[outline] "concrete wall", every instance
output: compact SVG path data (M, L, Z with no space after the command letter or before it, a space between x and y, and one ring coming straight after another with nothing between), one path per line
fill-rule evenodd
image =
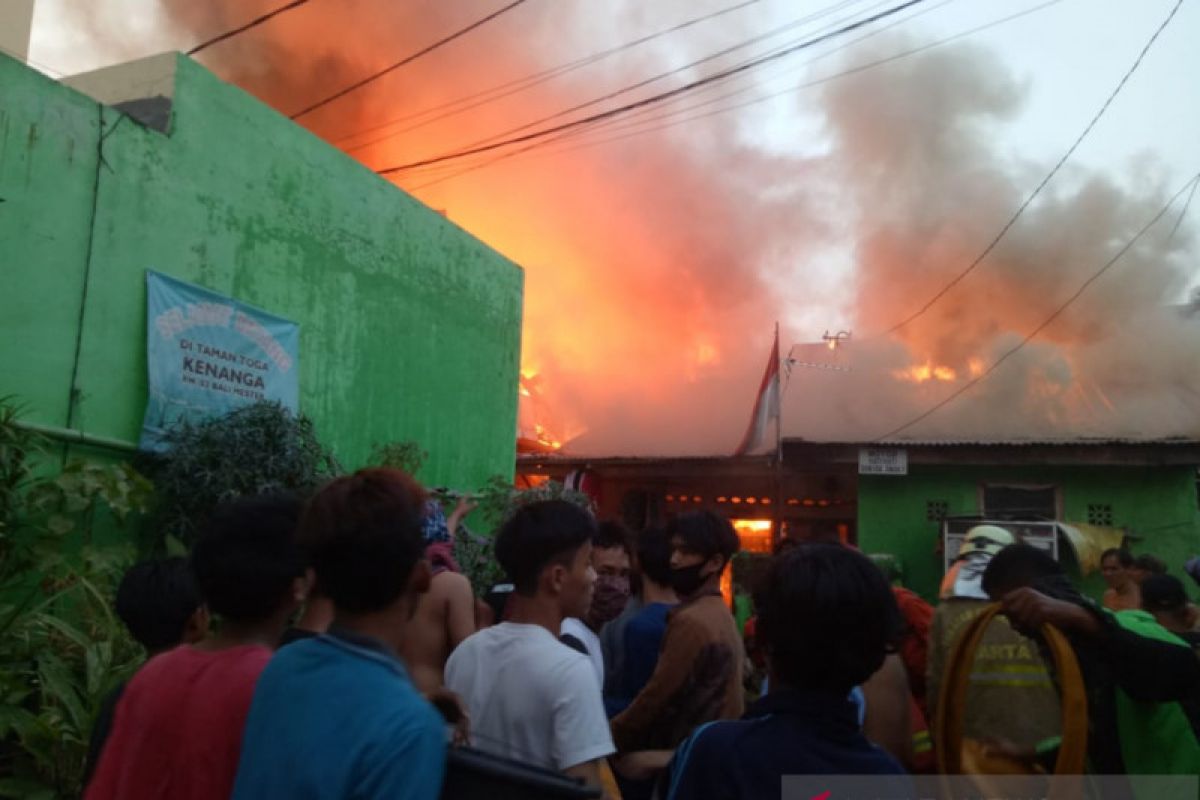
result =
M28 59L34 12L34 0L1 0L0 5L0 52L5 52L18 59Z
M927 598L935 597L942 576L941 557L934 552L941 525L926 519L926 502L932 500L948 501L950 514L980 514L980 486L985 483L1053 484L1061 488L1062 521L1086 522L1088 503L1111 504L1114 524L1144 538L1132 545L1134 553L1151 553L1164 559L1192 592L1195 584L1181 572L1185 559L1200 552L1200 513L1197 509L1196 476L1193 467L1131 467L1109 466L1081 467L1003 467L910 465L910 474L904 477L861 476L859 480L858 513L859 544L865 553L896 553L904 564L908 585ZM1098 598L1104 586L1096 573L1082 583L1084 590Z
M16 395L29 407L31 421L136 442L146 398L144 269L152 268L249 302L301 323L301 407L347 467L361 465L374 442L417 440L432 456L422 476L427 482L471 486L513 470L523 275L518 267L436 213L252 98L179 55L169 134L153 131L0 55L0 396Z

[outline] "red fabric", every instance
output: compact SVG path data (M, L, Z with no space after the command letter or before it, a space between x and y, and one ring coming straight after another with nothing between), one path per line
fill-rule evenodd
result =
M266 647L250 645L209 652L185 645L151 659L130 681L116 708L112 731L85 796L86 800L226 800L232 791L245 723L257 679L273 653Z
M906 668L912 692L918 704L924 708L926 697L926 681L929 637L934 611L932 606L910 590L900 587L893 587L893 592L901 614L905 622L905 632L900 644L899 653Z

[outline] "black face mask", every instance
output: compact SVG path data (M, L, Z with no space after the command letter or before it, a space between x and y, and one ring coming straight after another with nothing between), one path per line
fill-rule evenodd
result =
M700 574L705 565L705 561L691 566L671 569L671 586L682 600L695 594L705 582L709 576Z

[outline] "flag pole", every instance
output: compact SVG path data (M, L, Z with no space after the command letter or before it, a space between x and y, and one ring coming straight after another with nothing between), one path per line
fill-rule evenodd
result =
M783 486L782 416L784 402L782 381L777 383L778 391L776 421L775 494L774 529L773 544L778 544L783 538L782 524ZM775 322L775 350L781 362L777 366L778 374L782 376L782 361L784 357L779 349L779 323Z

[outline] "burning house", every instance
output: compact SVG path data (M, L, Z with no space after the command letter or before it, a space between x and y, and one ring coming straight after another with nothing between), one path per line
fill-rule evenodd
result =
M778 538L839 538L874 556L889 556L907 586L932 599L943 572L943 541L951 522L1055 522L1056 552L1084 577L1089 591L1102 588L1093 572L1100 548L1125 540L1134 551L1155 553L1181 576L1184 560L1200 551L1199 441L1183 439L1117 440L892 442L884 445L784 439L782 465L767 457L659 458L580 458L557 455L525 455L518 458L518 474L528 479L576 480L586 472L601 515L622 518L634 526L660 523L669 515L693 509L710 509L733 521L748 552L769 552Z

